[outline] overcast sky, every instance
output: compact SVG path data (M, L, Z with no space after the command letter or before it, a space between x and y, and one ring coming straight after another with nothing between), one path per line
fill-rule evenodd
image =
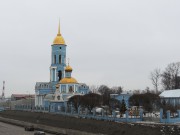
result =
M89 85L99 85L104 84L110 87L115 86L123 86L125 90L144 89L148 86L153 89L149 77L151 71L156 68L164 69L168 63L180 61L180 1L170 0L67 0L8 0L0 2L0 91L1 92L3 79L6 81L6 88L5 95L8 96L14 93L34 93L34 87L36 82L44 82L49 81L49 73L51 50L51 45L57 33L58 23L59 17L61 24L61 32L67 44L67 57L70 58L70 64L73 69L72 76L76 78L79 82L83 82Z

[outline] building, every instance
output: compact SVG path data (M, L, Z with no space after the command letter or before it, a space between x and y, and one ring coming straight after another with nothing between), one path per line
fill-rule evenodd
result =
M162 92L159 96L160 96L161 102L165 101L167 104L170 104L174 106L179 106L180 104L180 89L176 89L174 90L166 90Z
M12 94L11 97L11 101L15 101L23 99L34 98L36 96L33 94Z
M126 105L126 109L127 108L131 107L129 105L129 99L133 94L130 92L123 92L120 94L110 94L110 97L118 100L119 100L121 103L123 99Z
M78 83L78 82L75 78L71 77L72 71L73 70L69 64L69 62L67 66L66 63L66 48L67 46L64 39L61 34L60 29L60 25L59 23L58 32L58 33L54 40L52 45L51 46L51 56L50 75L50 82L36 82L35 89L35 106L40 107L50 107L50 105L54 104L62 104L69 99L67 98L69 97L78 94L86 94L89 92L89 88L86 84L82 83Z

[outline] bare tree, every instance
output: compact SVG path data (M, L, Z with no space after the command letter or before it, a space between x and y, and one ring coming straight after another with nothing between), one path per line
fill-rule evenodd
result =
M178 63L171 63L167 66L165 70L162 74L162 84L164 88L164 89L168 90L172 89L176 89L180 88L180 75L179 77L180 69L180 62L176 62Z
M91 93L99 93L98 90L99 90L99 86L95 85L91 85L90 88Z
M111 89L107 86L105 85L101 85L98 90L98 91L102 96L103 101L103 105L109 105L110 95L112 93Z
M123 87L121 86L117 86L119 87L112 87L111 90L111 94L121 94L123 91Z
M160 84L161 72L161 70L157 68L158 69L154 69L150 74L150 78L155 89L156 93L158 93L158 88Z
M97 107L101 106L102 102L102 98L101 95L94 93L90 93L88 94L84 94L86 95L82 96L82 106L86 108L88 108L89 112L90 111L95 107Z
M133 90L133 94L140 94L141 92L141 90L137 89L138 90Z

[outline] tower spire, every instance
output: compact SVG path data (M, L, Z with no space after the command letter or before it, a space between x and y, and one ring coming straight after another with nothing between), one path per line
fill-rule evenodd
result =
M70 59L68 57L68 65L69 67L69 63Z
M61 36L60 29L60 19L59 19L58 32L58 34L56 35Z
M60 19L59 19L58 32L56 37L55 38L53 42L53 45L60 45L58 44L62 45L65 45L65 41L61 34L60 27Z

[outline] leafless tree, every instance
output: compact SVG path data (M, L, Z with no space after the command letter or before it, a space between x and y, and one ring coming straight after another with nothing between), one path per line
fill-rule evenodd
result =
M121 94L123 91L123 87L121 86L117 86L119 87L112 87L111 90L111 94Z
M140 94L141 92L141 90L137 89L138 90L133 90L133 94Z
M95 85L91 85L90 87L90 91L93 93L100 93L98 92L99 86Z
M161 72L161 70L157 68L158 69L154 69L150 74L150 78L155 89L156 93L158 93L158 89L160 84Z
M172 89L176 89L180 88L180 75L179 77L180 69L180 62L176 62L178 63L171 63L167 66L165 70L162 74L162 84L164 88L164 89L168 90Z

